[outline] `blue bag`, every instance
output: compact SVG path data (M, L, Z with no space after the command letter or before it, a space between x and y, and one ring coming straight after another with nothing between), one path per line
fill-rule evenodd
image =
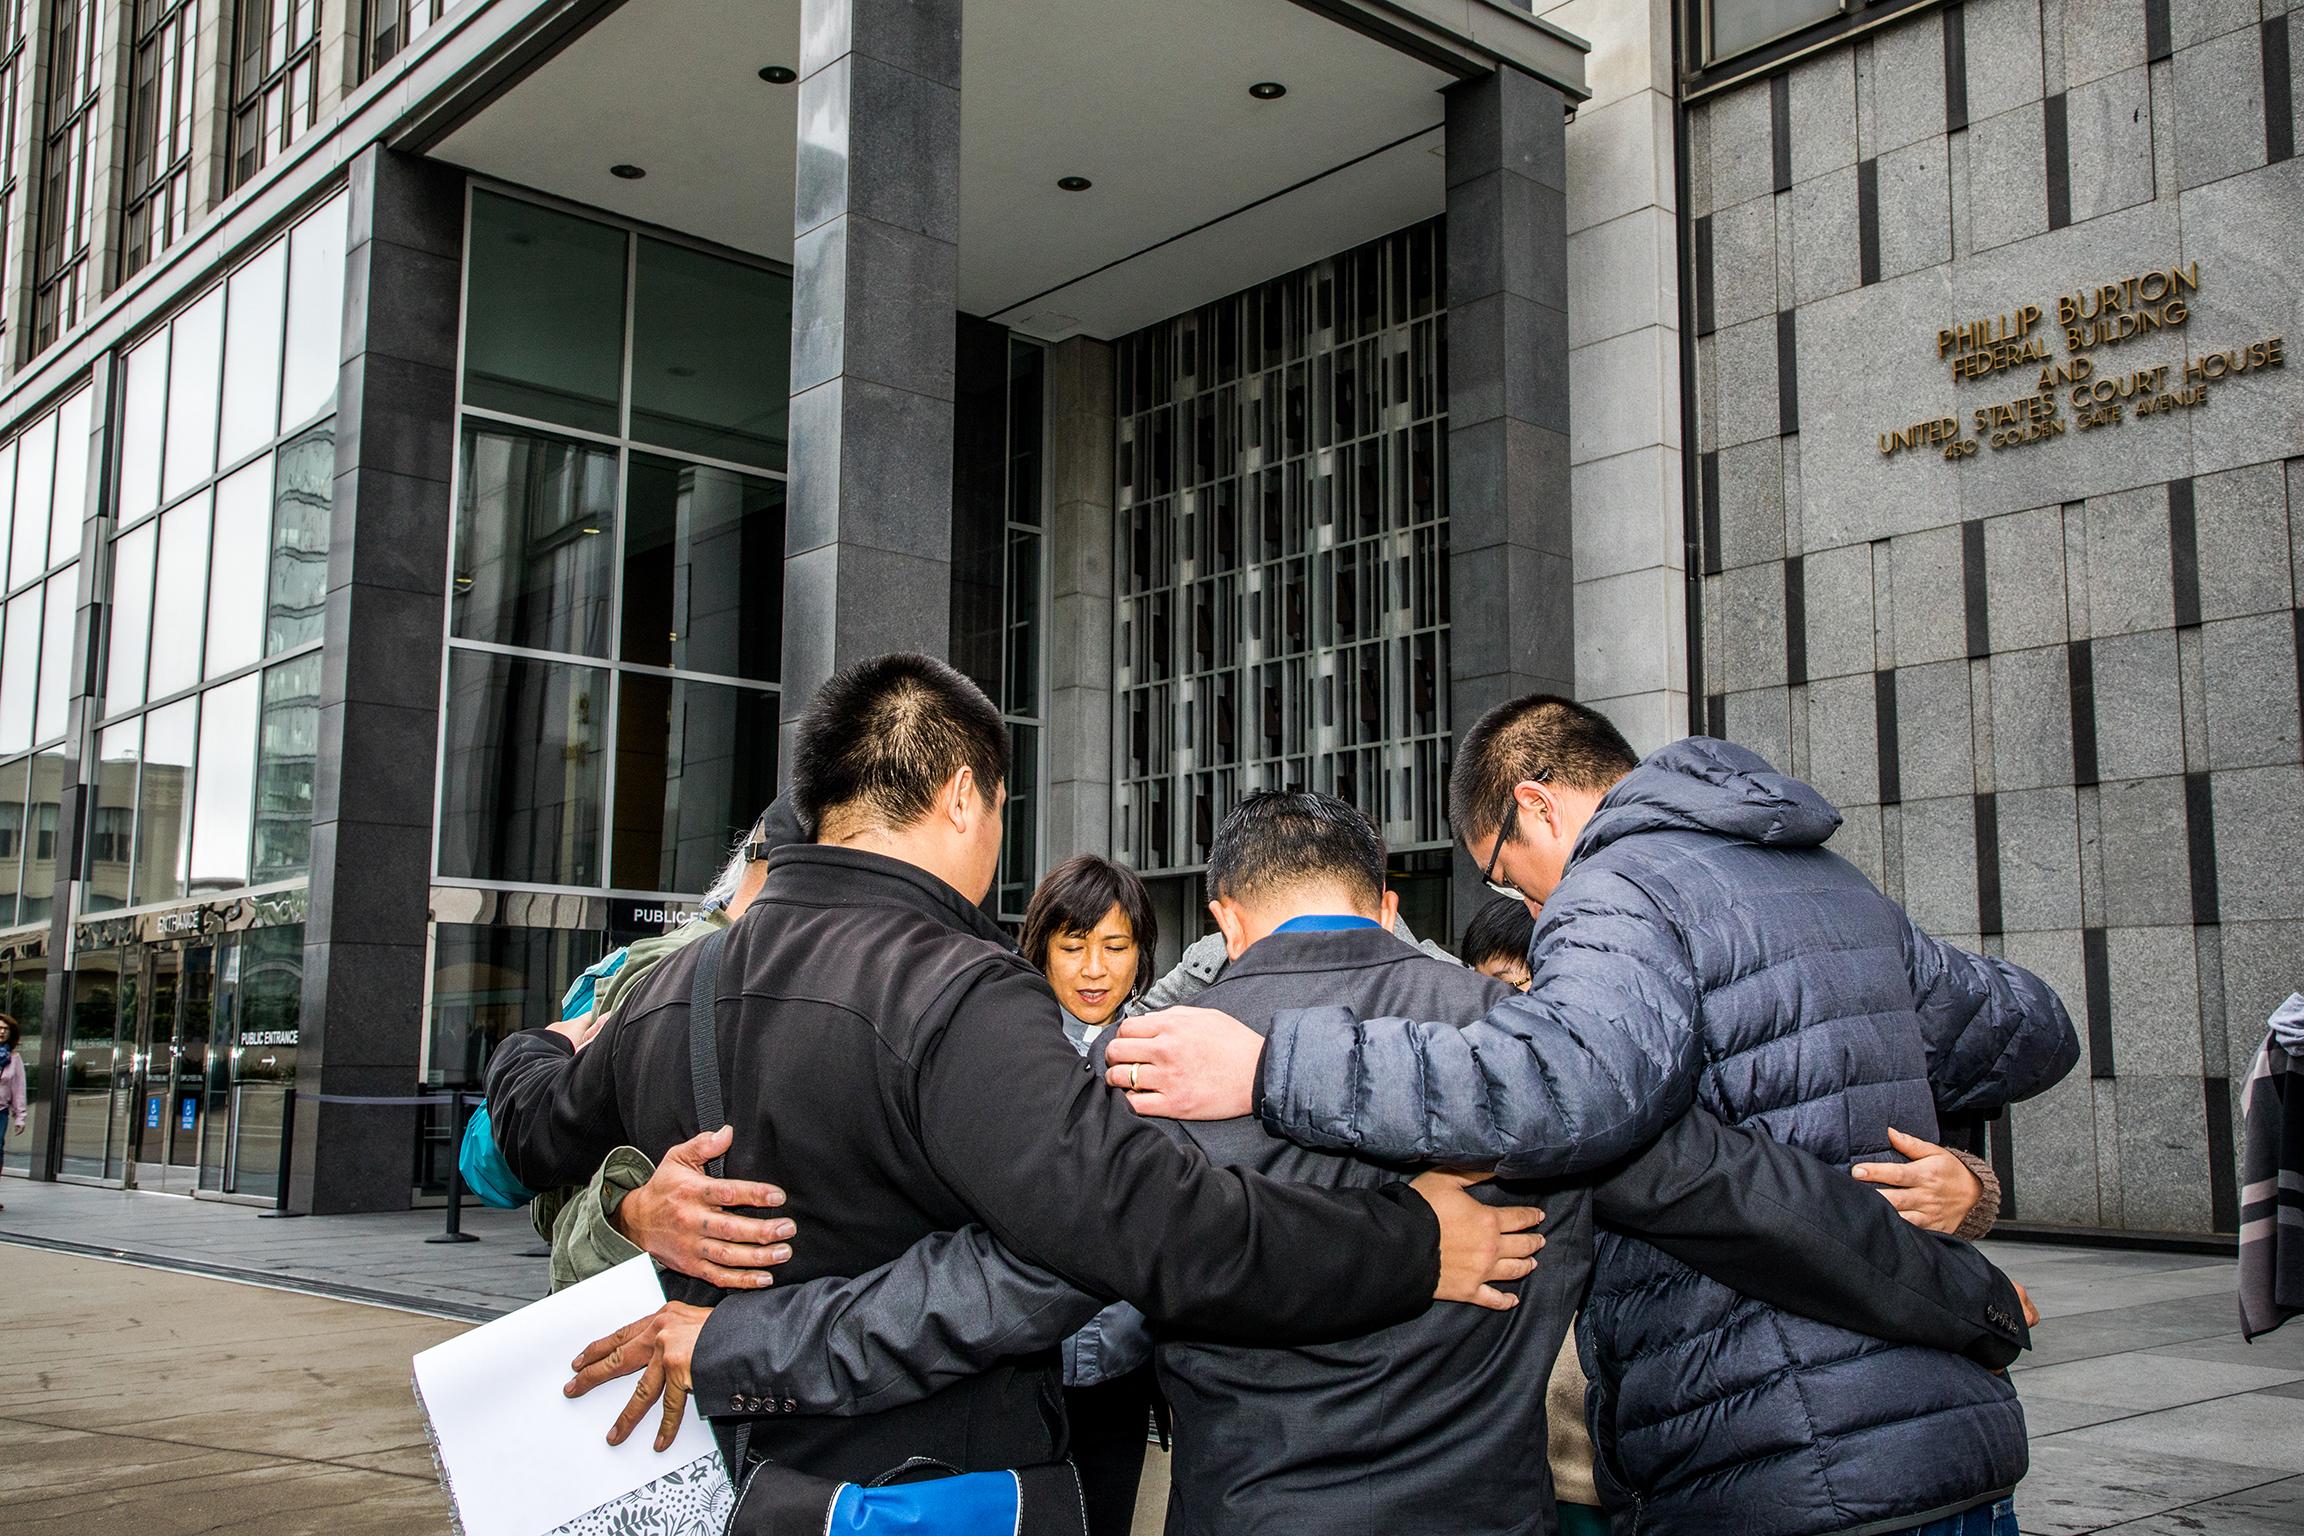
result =
M538 1197L512 1174L495 1144L487 1104L483 1101L468 1121L458 1154L459 1168L465 1189L485 1204L496 1209L518 1209Z

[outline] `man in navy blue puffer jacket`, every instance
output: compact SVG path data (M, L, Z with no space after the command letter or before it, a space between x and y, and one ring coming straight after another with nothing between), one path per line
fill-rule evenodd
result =
M1841 818L1818 794L1738 746L1694 737L1640 762L1603 716L1562 699L1534 695L1493 709L1463 740L1450 786L1454 827L1494 885L1542 907L1530 957L1535 981L1469 1028L1319 1010L1279 1015L1266 1042L1210 1010L1175 1010L1126 1025L1111 1046L1112 1078L1147 1112L1197 1119L1256 1110L1285 1137L1377 1158L1488 1167L1510 1176L1558 1179L1608 1165L1648 1141L1692 1102L1839 1164L1893 1161L1888 1128L1933 1137L1936 1115L1994 1109L2052 1086L2077 1061L2078 1043L2065 1007L2038 977L1926 936L1855 868L1823 847ZM1582 1328L1603 1481L1621 1528L1646 1533L1881 1536L1891 1532L2015 1532L2007 1498L2027 1467L2024 1419L2007 1380L1962 1357L1884 1342L1795 1317L1740 1296L1627 1236L1603 1236Z

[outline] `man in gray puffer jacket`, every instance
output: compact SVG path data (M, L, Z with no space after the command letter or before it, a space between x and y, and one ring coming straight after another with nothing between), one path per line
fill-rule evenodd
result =
M1376 1158L1494 1168L1508 1176L1560 1179L1605 1166L1644 1145L1692 1103L1841 1165L1891 1160L1889 1128L1932 1136L1936 1114L1994 1109L2052 1086L2077 1061L2078 1043L2065 1007L2036 976L1933 940L1825 843L1841 819L1821 797L1738 746L1696 737L1640 761L1601 715L1541 694L1498 706L1463 739L1450 785L1454 828L1497 889L1542 906L1530 959L1535 981L1470 1027L1313 1010L1279 1014L1266 1041L1221 1013L1186 1008L1129 1022L1110 1046L1111 1077L1145 1112L1202 1120L1255 1111L1281 1136ZM2006 1379L1952 1354L1890 1344L1777 1311L1706 1279L1635 1238L1603 1235L1581 1331L1603 1473L1620 1528L1661 1535L1733 1530L1766 1536L2015 1531L2007 1497L2027 1468L2023 1417Z

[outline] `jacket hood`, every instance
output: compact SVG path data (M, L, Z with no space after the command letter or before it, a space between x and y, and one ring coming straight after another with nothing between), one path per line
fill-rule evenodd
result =
M1839 812L1809 785L1777 772L1755 753L1731 743L1707 737L1690 737L1668 745L1643 761L1605 796L1578 840L1571 863L1625 837L1662 830L1695 830L1767 846L1810 847L1823 844L1842 824Z

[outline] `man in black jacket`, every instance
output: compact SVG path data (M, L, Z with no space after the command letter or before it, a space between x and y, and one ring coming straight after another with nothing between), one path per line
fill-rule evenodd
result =
M1446 1179L1337 1192L1298 1188L1215 1167L1133 1114L1070 1050L1052 994L977 907L997 869L1007 733L990 701L945 664L900 654L851 666L823 686L798 730L790 790L817 843L778 854L761 898L727 933L716 1012L720 1068L734 1137L727 1173L785 1184L800 1236L784 1279L863 1274L928 1237L980 1221L1011 1248L1095 1294L1132 1300L1151 1317L1214 1335L1296 1341L1353 1334L1418 1316L1432 1297L1511 1304L1483 1283L1531 1270L1533 1212L1479 1205ZM544 1031L508 1040L491 1067L489 1088L498 1144L517 1178L535 1187L581 1180L611 1148L628 1143L655 1156L694 1135L687 1010L699 945L659 965L581 1054ZM810 1418L791 1397L731 1392L698 1403L707 1416L754 1419L753 1452L821 1476L863 1481L916 1456L974 1471L1050 1460L1062 1443L1049 1353L1000 1361L919 1401L848 1419ZM673 1277L674 1302L650 1321L647 1368L619 1427L625 1430L662 1391L666 1442L687 1396L689 1362L717 1291Z
M1798 1312L2002 1364L2016 1356L2023 1331L1990 1320L2017 1307L2009 1283L1972 1250L1912 1229L1878 1196L1810 1156L1696 1111L1673 1125L1651 1148L1590 1186L1515 1190L1499 1199L1540 1200L1548 1215L1542 1267L1516 1287L1520 1307L1504 1314L1451 1308L1335 1343L1281 1350L1192 1339L1170 1330L1157 1358L1176 1416L1169 1525L1173 1536L1217 1532L1436 1530L1522 1535L1550 1530L1552 1496L1544 1460L1546 1379L1590 1270L1593 1217L1644 1236L1719 1279ZM719 1305L696 1371L745 1393L794 1395L815 1412L846 1413L916 1398L1020 1350L1046 1346L1087 1320L1098 1304L972 1231L938 1235L870 1275L732 1295ZM1254 795L1224 823L1211 850L1208 882L1232 962L1209 996L1253 1026L1280 1009L1317 1003L1427 1010L1430 1017L1475 1019L1506 992L1503 984L1403 944L1381 928L1391 915L1381 842L1363 815L1329 796ZM1356 1188L1397 1178L1397 1170L1339 1153L1300 1149L1245 1119L1170 1126L1222 1163L1307 1183Z

